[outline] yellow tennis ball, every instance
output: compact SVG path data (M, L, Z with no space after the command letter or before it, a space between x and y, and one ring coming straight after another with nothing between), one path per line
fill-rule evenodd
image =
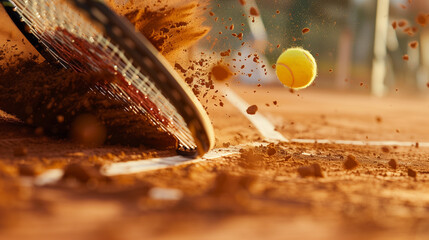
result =
M310 52L301 48L290 48L284 52L280 55L277 61L276 68L276 73L279 80L286 86L293 89L302 89L308 87L313 82L317 75L317 66L316 61Z

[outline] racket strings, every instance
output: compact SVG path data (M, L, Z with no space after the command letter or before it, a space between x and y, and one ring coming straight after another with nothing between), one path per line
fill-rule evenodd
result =
M114 99L120 100L128 105L125 110L146 115L153 124L175 136L179 141L179 146L185 149L195 149L196 145L186 123L175 108L149 78L142 73L141 69L135 66L131 60L127 58L124 52L106 38L77 11L71 7L63 0L13 0L17 12L22 16L22 20L29 26L32 34L38 38L52 56L63 66L80 72L91 71L103 71L107 69L125 81L121 84L111 83L107 89L96 86L94 90ZM87 45L87 49L80 45Z

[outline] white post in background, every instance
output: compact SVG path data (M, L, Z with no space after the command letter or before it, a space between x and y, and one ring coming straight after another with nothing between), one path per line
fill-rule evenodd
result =
M389 0L377 0L377 8L375 28L375 32L374 53L372 74L371 85L371 93L376 96L383 96L385 89L384 82L386 74L386 57L387 39L389 23Z
M349 76L351 61L352 49L352 45L353 39L351 31L346 27L347 28L343 29L340 35L340 40L338 44L338 48L336 74L336 87L340 89L345 89L349 86L345 81Z
M268 38L265 26L260 15L258 16L253 16L249 18L247 18L248 24L252 35L253 35L255 42L257 42L259 49L257 50L265 50L268 44ZM245 2L247 2L243 7L246 13L249 14L250 10L252 7L254 8L260 13L258 6L255 0L248 0Z
M429 82L429 30L423 28L421 33L420 40L420 44L419 48L420 48L421 63L419 68L417 72L417 82L418 86L421 91L427 91Z
M242 48L242 52L253 53L255 50L259 55L260 59L264 62L265 65L269 66L269 62L265 55L265 51L268 45L268 35L264 24L257 4L255 0L246 0L246 4L243 7L244 11L249 14L252 7L256 9L259 13L259 16L255 16L247 17L248 24L254 41L251 45L252 50L248 49L245 47ZM275 74L271 67L266 67L266 76L263 68L257 67L253 70L258 72L256 75L261 77L265 83L277 83L276 79ZM249 65L252 66L252 61L245 65ZM246 49L251 51L246 51Z

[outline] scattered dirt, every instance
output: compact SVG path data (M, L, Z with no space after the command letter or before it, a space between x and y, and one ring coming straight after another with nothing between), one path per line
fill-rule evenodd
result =
M226 66L222 65L214 65L211 71L212 76L217 80L220 81L224 81L231 77L232 75L231 71Z
M246 114L252 115L256 114L257 110L258 112L258 107L256 105L252 105L248 107L246 111L248 113Z
M136 28L136 30L140 32L149 39L156 48L172 63L176 62L180 56L182 51L189 48L208 33L209 28L203 25L204 20L202 6L198 1L187 1L183 2L176 0L165 1L145 0L138 0L128 1L123 5L114 0L109 0L108 3L114 10L128 19Z
M411 48L416 49L418 46L418 42L416 41L412 41L414 42L410 42L409 45Z
M421 13L416 17L416 22L423 27L424 27L428 24L429 20L429 14L425 14Z
M320 165L317 163L315 163L309 166L303 166L299 168L297 170L300 176L304 178L309 177L323 178L324 176L321 169Z
M378 123L382 123L383 120L382 117L378 116L376 116L376 122Z
M303 34L306 34L310 32L310 29L308 28L303 28L302 31Z
M353 155L347 155L346 160L344 162L344 168L347 170L351 170L355 169L359 166L359 162L357 161L355 156Z
M408 26L408 21L406 20L401 20L398 22L398 26L402 28L406 26L407 24Z
M109 180L109 178L102 175L97 167L86 164L73 163L68 165L64 168L64 174L62 178L63 181L71 180L75 180L81 183L87 184L91 181L98 181L102 180L105 181Z
M272 156L276 154L277 151L276 150L274 147L269 147L267 151L268 156Z
M384 153L389 153L390 152L390 148L386 146L384 146L381 148Z
M259 16L259 12L255 7L251 7L250 10L250 15L253 16Z
M408 168L407 172L409 177L416 178L417 176L417 172L414 170L410 168Z
M392 169L396 170L398 166L397 162L395 161L397 160L391 159L388 163L388 164Z

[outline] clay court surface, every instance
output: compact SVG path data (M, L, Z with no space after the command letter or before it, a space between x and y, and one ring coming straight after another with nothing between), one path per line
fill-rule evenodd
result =
M126 240L131 239L287 239L346 240L363 239L386 240L406 239L419 240L428 239L429 233L429 119L429 100L427 96L407 93L400 88L384 98L370 97L366 78L361 87L359 82L346 82L353 91L325 90L318 88L332 82L335 74L326 71L316 81L316 85L305 90L292 93L287 89L278 85L234 84L235 79L230 80L228 89L232 90L249 105L237 107L220 92L217 100L205 103L216 133L216 149L218 153L231 153L227 156L194 161L181 159L181 164L160 169L127 174L106 175L105 169L126 162L145 163L157 158L162 162L176 155L176 151L158 151L145 147L106 146L95 148L81 146L69 140L45 136L40 130L27 126L0 110L0 239L74 239ZM267 141L268 133L257 131L261 125L255 126L244 113L247 106L258 105L258 113L265 117L287 141ZM13 38L20 51L35 53L28 45L21 45L21 37L10 21L0 26L0 43ZM59 171L60 176L48 179L46 173ZM225 88L224 83L216 83L215 90ZM225 106L219 107L219 98Z
M150 149L121 147L83 148L67 141L37 136L32 129L6 118L1 121L0 148L0 225L1 239L238 239L426 239L429 234L429 149L423 145L429 138L427 124L429 102L427 98L412 96L400 96L380 99L357 94L309 90L292 94L285 89L268 87L258 88L251 86L234 86L234 90L249 103L260 106L260 112L268 118L287 139L314 139L411 142L410 146L363 146L311 143L283 143L261 146L243 146L240 154L165 169L129 175L106 177L96 174L101 165L174 154L169 152L156 152ZM264 141L259 132L237 109L226 101L224 107L211 107L209 112L215 127L217 138L217 148ZM70 163L78 163L92 178L87 181L76 171L67 179L45 186L34 186L32 177L19 177L34 172L39 173L51 168L61 168ZM301 177L297 171L315 163L320 165L323 177ZM351 154L361 164L355 170L346 171L342 165ZM174 189L175 196L157 198L153 193L155 189ZM21 147L29 151L24 157L13 156ZM388 163L392 158L398 163L396 171ZM408 169L415 171L418 176L410 178ZM279 101L276 107L272 101Z

